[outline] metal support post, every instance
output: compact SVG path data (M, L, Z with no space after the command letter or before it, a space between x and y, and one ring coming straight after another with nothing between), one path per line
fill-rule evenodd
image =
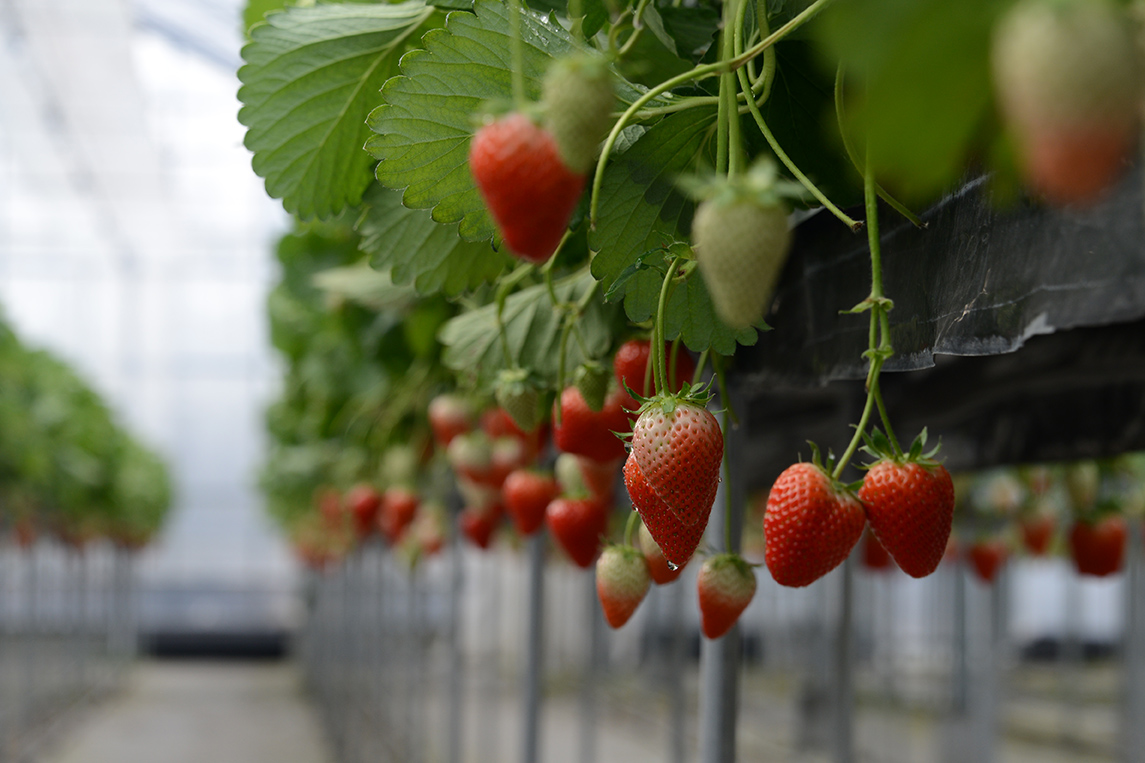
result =
M524 699L524 719L522 755L522 763L537 763L540 759L540 719L541 715L543 660L544 571L546 537L543 530L534 533L528 540L528 570L526 652L523 693Z
M700 763L734 763L736 756L736 728L738 713L739 675L741 652L740 626L736 624L723 638L713 640L703 639L701 648L700 683L699 756ZM741 433L733 427L729 416L725 413L723 424L726 435L727 456L724 463L723 476L709 522L708 538L717 546L723 545L726 535L732 545L727 551L738 551L741 543L745 494L743 481L739 477L743 446ZM733 511L726 511L726 501L730 501ZM730 520L731 526L726 528L725 522Z

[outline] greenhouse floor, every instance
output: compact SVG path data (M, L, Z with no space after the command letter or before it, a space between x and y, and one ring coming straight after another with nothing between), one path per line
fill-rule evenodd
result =
M330 763L317 717L305 698L297 672L291 663L199 662L165 662L143 661L134 667L122 693L93 707L46 757L45 763L268 763Z

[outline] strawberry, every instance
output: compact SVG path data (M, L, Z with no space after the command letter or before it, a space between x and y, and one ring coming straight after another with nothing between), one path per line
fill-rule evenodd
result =
M606 368L596 361L588 361L577 368L574 374L574 383L588 406L593 412L599 412L603 409L606 396L609 390L609 382L611 377Z
M622 405L625 396L618 389L609 395L602 410L596 413L591 410L578 389L574 385L563 390L559 402L560 408L559 417L555 409L553 416L553 440L559 450L566 452L582 455L600 462L607 462L626 457L625 443L615 434L627 432L630 427L630 421Z
M778 180L775 165L767 162L756 165L747 174L710 183L699 191L703 199L696 210L692 228L692 238L697 262L718 316L729 326L736 329L745 328L758 323L764 316L789 250L791 239L787 219L790 211L780 195L791 192L786 182Z
M1038 514L1025 517L1020 521L1019 528L1024 546L1031 555L1042 556L1047 553L1056 527L1056 520L1052 515L1044 514Z
M581 195L585 179L584 174L571 171L562 161L555 141L550 133L537 125L525 114L512 113L482 127L475 135L470 147L469 164L472 175L491 215L496 222L511 252L520 258L537 264L546 261L558 247Z
M862 534L866 519L860 501L848 489L831 478L823 468L815 463L798 463L789 467L777 478L769 493L763 524L766 542L765 561L774 579L782 585L794 587L806 586L826 574L844 561Z
M634 339L626 342L616 351L613 363L614 375L622 388L626 388L645 398L650 397L652 393L652 382L647 370L651 346L650 341ZM668 362L669 376L669 384L672 392L680 392L685 383L690 383L695 372L695 362L685 349L677 348L675 363L672 363L672 345L665 342L665 356ZM640 406L635 401L625 406L635 410ZM648 385L644 385L647 377Z
M630 455L624 466L624 475L626 487L633 506L640 514L647 531L667 561L681 568L688 563L702 539L707 523L707 517L693 525L685 525L655 493L647 483L634 456ZM710 486L710 501L714 502L717 484Z
M444 548L445 538L444 519L445 509L441 504L432 503L423 505L422 509L409 529L409 535L418 546L421 553L428 556L436 555Z
M875 571L888 570L892 568L893 562L891 556L872 532L868 528L862 535L862 563L867 569Z
M484 433L479 431L460 434L452 438L447 450L448 461L458 475L474 482L485 484L492 484L493 461L492 442Z
M522 535L530 535L537 531L544 521L546 507L557 496L558 486L553 476L523 469L518 469L509 474L502 486L502 503L513 521L518 532Z
M608 517L608 505L591 498L571 498L563 497L552 501L546 509L546 522L553 535L575 564L586 569L591 566L600 546L602 536L607 529Z
M1126 523L1121 516L1111 515L1094 522L1083 520L1077 521L1072 527L1068 538L1072 556L1079 574L1103 577L1118 572L1121 568L1125 549L1127 532Z
M489 408L481 414L480 421L481 428L489 438L495 440L501 437L514 437L521 442L525 450L523 457L527 463L534 462L544 448L545 438L547 434L546 427L539 424L532 430L523 430L505 408Z
M703 633L708 639L718 639L728 632L751 601L756 591L757 583L754 573L748 564L736 554L725 553L712 556L705 560L699 571L697 581Z
M511 418L517 428L523 432L533 432L539 427L541 415L539 390L530 380L528 372L523 369L504 369L499 373L495 389L495 397L502 410Z
M359 483L346 492L345 501L354 520L359 537L365 537L370 535L374 532L377 513L382 503L382 499L377 490L371 485L367 483Z
M644 556L651 579L658 585L663 585L675 581L681 574L686 565L670 565L667 558L646 526L642 522L639 531L639 547Z
M902 570L915 578L927 576L935 570L942 559L951 530L954 507L954 488L950 475L942 465L932 462L906 461L884 458L869 468L858 495L864 506L871 529Z
M616 630L628 621L647 593L651 580L648 568L641 553L632 546L610 545L604 549L596 563L596 590L608 624Z
M484 511L467 507L459 514L459 523L461 531L473 544L482 549L488 548L500 517L500 511Z
M612 112L617 103L612 78L607 62L601 57L583 53L556 60L551 64L544 79L542 100L546 126L553 136L564 164L575 172L586 173L593 164L600 146L613 122Z
M620 458L614 460L602 462L583 456L574 456L583 482L590 494L610 504L615 491L616 478L622 462Z
M397 542L415 517L419 503L419 496L412 490L406 487L394 486L386 489L383 494L379 522L380 528L391 544Z
M996 538L976 541L967 551L973 570L984 583L992 583L1008 556L1008 548L1004 540Z
M435 397L430 403L428 409L428 418L437 444L441 447L447 447L455 436L469 431L472 427L473 412L467 402L458 396L449 394L445 394Z
M645 406L633 428L632 453L648 485L686 525L694 525L708 517L714 498L711 487L718 483L723 451L723 437L718 421L707 409L689 400L658 396Z
M1019 0L996 25L991 53L995 88L1003 118L1016 141L1025 181L1054 204L1086 203L1095 200L1124 169L1136 140L1139 112L1139 66L1130 23L1122 7L1108 0L1075 0L1071 2L1051 2L1047 0Z
M487 511L501 505L501 487L472 481L460 475L457 480L457 486L465 505L478 510Z

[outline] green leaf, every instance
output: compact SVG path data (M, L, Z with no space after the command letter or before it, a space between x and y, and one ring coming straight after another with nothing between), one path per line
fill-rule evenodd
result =
M555 310L545 286L541 284L518 291L506 300L502 318L510 354L516 364L529 369L551 386L555 386L558 373L563 312ZM489 385L506 365L497 326L496 305L491 304L455 317L443 326L438 338L445 347L442 363L459 373L474 377L478 384ZM586 360L603 356L611 346L617 310L605 304L597 291L576 325L590 357L585 356L575 338L569 338L565 366L571 380L571 371ZM560 302L575 302L596 284L588 272L573 275L556 282L554 289Z
M460 240L456 227L435 223L428 211L410 209L402 205L400 193L375 184L365 196L366 208L357 228L363 237L359 248L371 255L371 265L378 270L389 270L395 284L412 284L421 295L442 292L452 296L496 279L511 261L506 254L494 250L488 241L472 242Z
M444 28L430 31L422 39L424 50L412 51L401 59L401 76L388 81L382 91L383 104L369 115L368 124L376 134L370 137L365 146L380 161L376 172L378 180L387 187L404 190L403 203L414 209L433 209L433 219L442 223L458 223L461 237L472 242L491 238L496 231L468 169L469 144L474 130L474 117L486 101L511 101L511 40L507 5L493 0L476 0L473 13L450 13ZM539 98L543 76L554 57L566 55L574 49L569 34L560 24L528 10L522 14L523 72L527 97ZM643 92L623 80L616 83L619 100L630 104Z
M597 225L590 235L590 247L597 252L592 264L592 274L602 281L606 291L611 289L617 278L647 252L686 236L694 206L674 188L675 177L693 168L707 131L714 123L715 109L694 108L667 117L642 134L621 157L608 164L601 188ZM639 322L647 319L651 313L645 305L641 310L626 304L630 317ZM658 296L659 282L656 275L638 274L631 280L635 284L650 280L656 281L654 289ZM614 296L625 296L632 287ZM655 310L655 296L651 308Z
M468 11L472 10L473 4L473 0L434 0L432 4L440 9L447 10L464 10Z
M992 94L989 66L990 39L995 15L1007 4L984 0L951 3L944 0L855 0L831 6L817 21L826 48L844 63L849 91L866 93L866 98L847 97L848 122L858 135L869 135L871 158L882 182L910 199L925 200L939 195L960 179L967 160L978 150L983 126L990 117Z
M714 41L719 29L720 15L716 9L710 6L688 7L678 7L668 6L658 10L663 30L674 42L673 50L681 57L690 59L699 63Z
M420 0L393 5L343 4L291 9L268 16L267 22L251 29L251 42L241 51L246 64L239 71L241 108L238 120L249 128L244 143L254 154L252 165L257 174L265 178L268 195L282 199L286 210L304 218L329 216L359 202L371 179L371 159L361 148L369 132L363 120L380 99L378 91L384 82L396 73L398 56L407 37L429 18L433 9Z
M416 299L412 289L396 285L388 272L375 270L364 261L354 265L328 269L317 273L313 277L315 286L334 297L355 302L374 311L391 310L402 310L411 306Z
M581 0L580 5L583 14L582 31L586 38L590 39L598 33L609 20L609 12L604 0Z

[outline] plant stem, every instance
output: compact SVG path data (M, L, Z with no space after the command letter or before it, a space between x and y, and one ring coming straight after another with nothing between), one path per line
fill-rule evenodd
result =
M640 514L633 508L627 521L624 533L624 545L628 546L632 546L633 535L635 531Z
M826 195L799 169L782 148L766 123L756 102L745 70L741 68L737 72L740 85L747 99L747 106L761 132L778 158L809 192L829 211L853 231L859 230L863 225L862 221L854 220L828 199Z
M894 454L896 458L902 458L904 453L898 440L894 432L882 397L880 380L876 377L873 387L873 392L879 414L887 436L892 446Z
M642 15L649 0L640 0L634 13L633 18L633 32L623 45L617 52L617 57L624 57L631 49L642 33L644 28L642 25Z
M857 449L868 424L874 405L874 395L868 394L864 409L854 435L843 454L837 463L834 471L831 476L834 480L838 481ZM881 365L881 361L873 360L871 365Z
M667 382L666 363L664 346L665 342L664 323L670 288L681 258L676 256L672 261L663 281L659 298L656 319L656 329L659 335L652 349L656 352L657 364L657 385L659 393L666 393L669 388Z
M736 98L736 73L727 72L721 75L720 92L722 98L721 107L721 119L726 121L727 128L728 156L727 172L730 178L742 171L743 153L742 137ZM724 24L722 58L726 60L734 57L736 47L740 44L742 28L736 24L737 18L742 20L743 16L737 13L737 2L739 7L746 8L746 0L726 0L724 8ZM747 95L747 101L751 103L751 96Z
M636 113L646 104L659 95L679 85L695 80L734 70L763 52L807 21L832 0L817 0L778 30L731 61L722 61L698 66L664 81L650 89L628 107L614 125L604 143L594 174L589 215L590 227L595 228L598 215L600 189L607 160L621 132Z
M521 0L510 0L510 24L512 65L511 76L514 105L517 110L521 110L526 102L525 86L523 70L524 62L524 56L522 34L522 23L521 19L522 11L520 6Z
M693 387L698 386L701 381L703 371L707 363L709 356L709 349L705 349L700 355L699 359L696 366L691 383Z

